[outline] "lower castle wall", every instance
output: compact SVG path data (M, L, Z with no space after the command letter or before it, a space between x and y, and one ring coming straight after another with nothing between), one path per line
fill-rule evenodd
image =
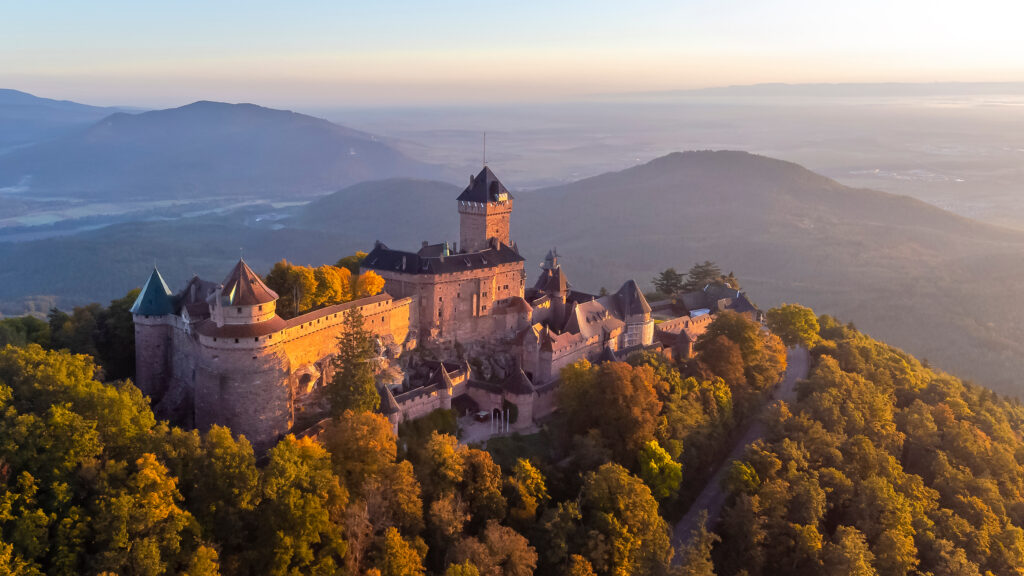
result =
M533 405L533 418L537 420L547 417L557 409L557 386L552 386L542 391L540 391L535 395Z
M194 397L195 426L203 431L214 424L228 426L234 433L246 436L258 452L270 447L291 428L293 422L292 405L293 395L289 375L289 362L283 350L277 347L255 354L249 350L204 350L199 359Z
M489 411L502 406L502 395L491 392L475 387L467 387L467 394L479 407L481 411Z
M451 409L451 397L447 392L436 390L426 394L424 394L413 399L398 403L402 416L402 420L408 420L420 418L438 409Z

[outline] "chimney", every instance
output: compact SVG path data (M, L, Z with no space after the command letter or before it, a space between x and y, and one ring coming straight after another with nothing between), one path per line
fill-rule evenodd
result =
M428 246L428 241L424 240L423 242L422 240L422 247L424 248Z

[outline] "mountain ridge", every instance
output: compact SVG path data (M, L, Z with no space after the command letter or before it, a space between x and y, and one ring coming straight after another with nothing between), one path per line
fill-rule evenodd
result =
M250 104L232 104L200 100L182 107L136 113L119 112L106 116L85 129L0 156L0 186L28 185L35 196L70 196L95 200L125 200L143 198L154 200L199 198L211 196L291 199L334 190L361 181L397 176L445 178L445 169L413 160L376 136L307 115Z

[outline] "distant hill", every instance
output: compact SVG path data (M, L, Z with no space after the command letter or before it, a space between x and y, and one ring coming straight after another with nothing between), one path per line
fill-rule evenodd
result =
M709 258L734 271L762 307L797 301L852 322L875 336L894 343L953 371L1009 393L1021 394L1017 376L1024 372L1024 307L1015 304L1015 294L1024 284L1024 234L962 218L914 199L869 190L851 189L794 164L746 153L721 151L673 154L633 168L535 192L518 194L515 236L533 263L548 245L557 245L570 280L585 289L616 285L624 275L648 282L653 272L672 265L681 270Z
M350 129L310 116L248 104L229 104L204 101L173 109L146 112L138 114L117 113L104 118L87 129L0 156L0 186L28 185L33 195L73 196L79 199L102 200L145 199L149 200L224 197L291 199L332 191L360 181L400 176L444 178L444 169L410 159L373 135Z
M8 89L0 89L0 154L15 148L55 138L85 127L117 111L117 108L96 107L69 101L42 98L20 91Z
M1017 376L1024 372L1024 307L1015 304L1015 295L1024 284L1024 233L978 223L910 198L846 187L791 163L740 152L693 152L669 155L643 165L554 188L517 192L512 234L527 259L528 282L533 282L541 256L557 246L570 281L581 290L613 289L630 276L647 285L656 271L672 266L681 269L708 258L735 272L754 300L763 307L797 301L856 324L858 328L931 360L935 364L999 390L1020 395ZM0 244L0 300L10 314L27 295L51 294L66 303L111 299L142 283L155 258L175 288L193 271L215 277L226 273L240 246L261 271L282 256L308 265L327 262L358 249L368 249L377 238L394 247L416 248L421 240L454 240L458 233L454 200L458 187L420 181L389 180L362 184L326 197L299 210L290 219L260 220L255 213L122 225L69 237L19 244Z
M427 180L389 179L358 184L316 200L300 208L294 218L282 221L288 227L334 232L358 242L371 245L375 239L397 246L416 246L423 240L434 242L445 240L458 241L458 215L454 209L454 198L461 192L461 188L451 184ZM345 224L339 227L339 216Z

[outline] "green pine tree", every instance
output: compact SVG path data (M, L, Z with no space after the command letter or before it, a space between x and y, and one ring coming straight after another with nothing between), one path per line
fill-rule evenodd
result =
M346 410L357 412L374 411L379 407L380 398L376 387L372 362L374 355L374 345L372 333L366 329L362 315L357 309L353 308L345 315L345 330L338 340L338 352L332 361L335 372L328 388L332 414L338 416Z

